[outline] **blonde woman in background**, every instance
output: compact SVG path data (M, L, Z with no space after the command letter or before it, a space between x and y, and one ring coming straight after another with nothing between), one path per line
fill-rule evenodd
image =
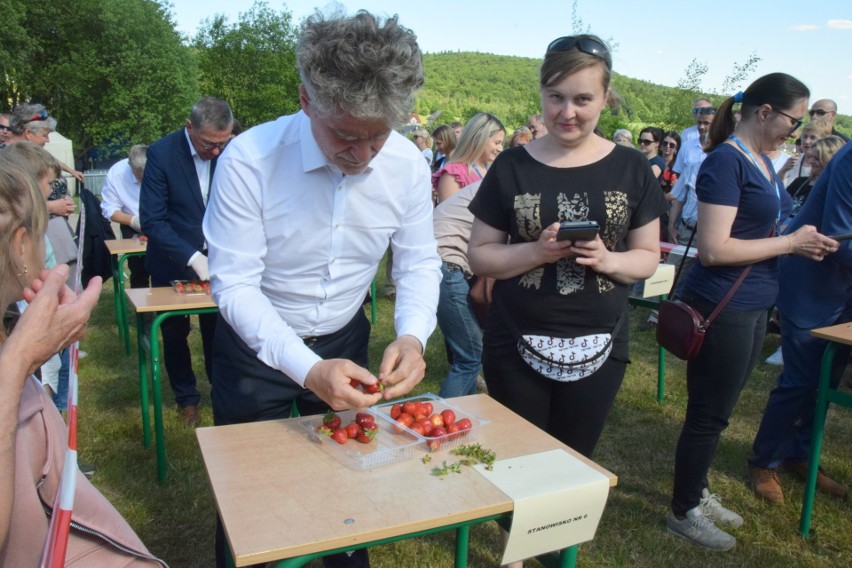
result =
M451 155L447 164L432 174L433 189L437 191L437 202L440 203L467 185L483 178L490 165L502 149L505 135L505 128L498 118L489 113L478 113L466 124L458 141L458 145Z
M433 131L432 136L434 141L433 148L433 154L434 156L431 169L433 173L444 166L449 156L455 148L457 143L457 138L455 133L451 127L447 125L440 125Z

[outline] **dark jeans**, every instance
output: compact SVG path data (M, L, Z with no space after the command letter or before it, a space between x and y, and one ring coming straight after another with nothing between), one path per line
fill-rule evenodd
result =
M605 424L606 419L623 379L627 363L609 358L598 371L588 377L572 382L559 382L540 375L525 363L518 353L515 340L507 335L498 338L486 332L483 360L484 376L490 396L522 417L548 433L586 457L591 457ZM492 309L488 316L487 330L493 329L491 318L499 318L499 310Z
M707 476L722 432L727 428L732 411L761 351L765 334L768 310L744 311L726 307L708 329L700 354L687 363L687 377L688 399L685 419L676 449L674 485L671 506L673 513L680 516L699 505L703 488L708 487ZM717 305L694 296L686 288L683 300L707 317Z
M781 312L781 331L784 368L777 381L777 385L770 394L764 414L753 445L753 455L749 461L752 465L765 468L776 468L783 460L808 461L810 454L810 446L821 364L827 341L812 336L809 329L799 328ZM848 360L850 350L848 346L836 350L831 379L834 386L839 382ZM845 313L835 320L825 322L817 327L824 327L848 321L852 314Z
M130 271L130 288L145 288L149 287L150 276L145 267L145 256L132 256L127 259L127 265ZM134 238L139 235L130 227L125 225L119 225L120 231L123 238L128 239Z
M181 408L199 405L200 395L196 387L196 377L192 368L192 361L188 341L188 337L190 330L190 316L174 316L164 320L160 328L163 339L163 360L175 398L177 405ZM198 315L199 321L206 374L208 379L212 382L212 368L211 347L216 327L217 313ZM152 281L152 286L171 286L168 282Z
M256 354L220 315L214 340L212 405L215 425L234 424L288 418L295 400L301 415L319 414L328 410L328 406L313 393L299 385L283 373L266 365L258 359ZM358 311L355 317L340 331L305 343L323 359L340 358L348 359L366 368L368 364L368 345L371 327L362 309ZM322 558L326 568L369 568L368 550L360 549L348 554L343 553ZM217 518L216 549L216 566L221 568L225 566L226 553L224 532L221 520Z

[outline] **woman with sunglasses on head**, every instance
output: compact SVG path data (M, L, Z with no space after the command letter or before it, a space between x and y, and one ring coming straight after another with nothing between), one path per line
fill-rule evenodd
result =
M20 141L29 141L43 147L49 140L50 133L56 130L57 120L50 115L44 106L40 104L21 103L13 109L9 122L9 129L11 133L5 144L10 144ZM60 166L62 170L75 177L78 181L83 182L84 178L83 174L60 161Z
M777 292L777 256L793 253L817 261L838 248L838 242L818 233L812 225L803 226L792 234L778 235L779 223L789 215L791 200L765 153L778 148L797 131L807 110L809 91L799 80L780 72L758 78L747 90L723 101L708 131L707 156L699 170L695 186L698 198L698 249L702 252L685 279L681 299L707 318L736 285L733 295L707 330L701 352L687 363L688 400L685 419L676 450L673 495L667 521L668 532L712 550L731 550L737 540L718 526L738 528L744 519L721 505L718 494L710 494L707 476L723 430L762 349L768 310L774 305ZM732 106L741 104L742 120L735 125Z
M581 35L556 39L548 46L540 72L542 119L549 135L499 154L470 206L475 218L468 253L474 274L496 278L494 301L485 321L483 367L489 395L584 455L592 455L612 403L621 384L628 360L628 286L653 274L659 261L658 219L666 207L647 159L640 154L593 134L610 97L611 55L605 44L594 35ZM584 237L559 236L561 222L597 222L599 233L583 229Z

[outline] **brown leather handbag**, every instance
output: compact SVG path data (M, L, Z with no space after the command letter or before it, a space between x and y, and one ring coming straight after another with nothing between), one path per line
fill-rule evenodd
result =
M667 300L660 302L658 320L656 327L656 340L663 347L677 357L683 360L689 360L695 358L699 354L708 328L725 306L751 270L750 264L742 272L729 291L706 320L700 312L691 306L679 300ZM685 251L672 287L673 292L695 233L694 229Z

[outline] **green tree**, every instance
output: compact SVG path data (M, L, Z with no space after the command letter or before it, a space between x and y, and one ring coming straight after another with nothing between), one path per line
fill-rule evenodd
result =
M11 10L20 15L16 22L27 35L23 54L10 62L3 60L5 102L13 105L23 100L43 103L59 121L59 130L73 140L77 156L96 146L108 145L118 155L134 142L149 142L181 124L197 94L196 73L191 51L185 47L166 6L154 0L53 0L49 2L32 2L21 0L5 0Z
M265 1L256 1L247 12L240 13L238 22L230 24L222 14L202 21L193 43L197 51L199 66L199 87L204 94L217 96L229 102L236 117L247 126L271 120L281 115L295 112L300 108L298 90L300 81L296 66L295 53L298 31L292 23L292 15L284 10L275 13Z

